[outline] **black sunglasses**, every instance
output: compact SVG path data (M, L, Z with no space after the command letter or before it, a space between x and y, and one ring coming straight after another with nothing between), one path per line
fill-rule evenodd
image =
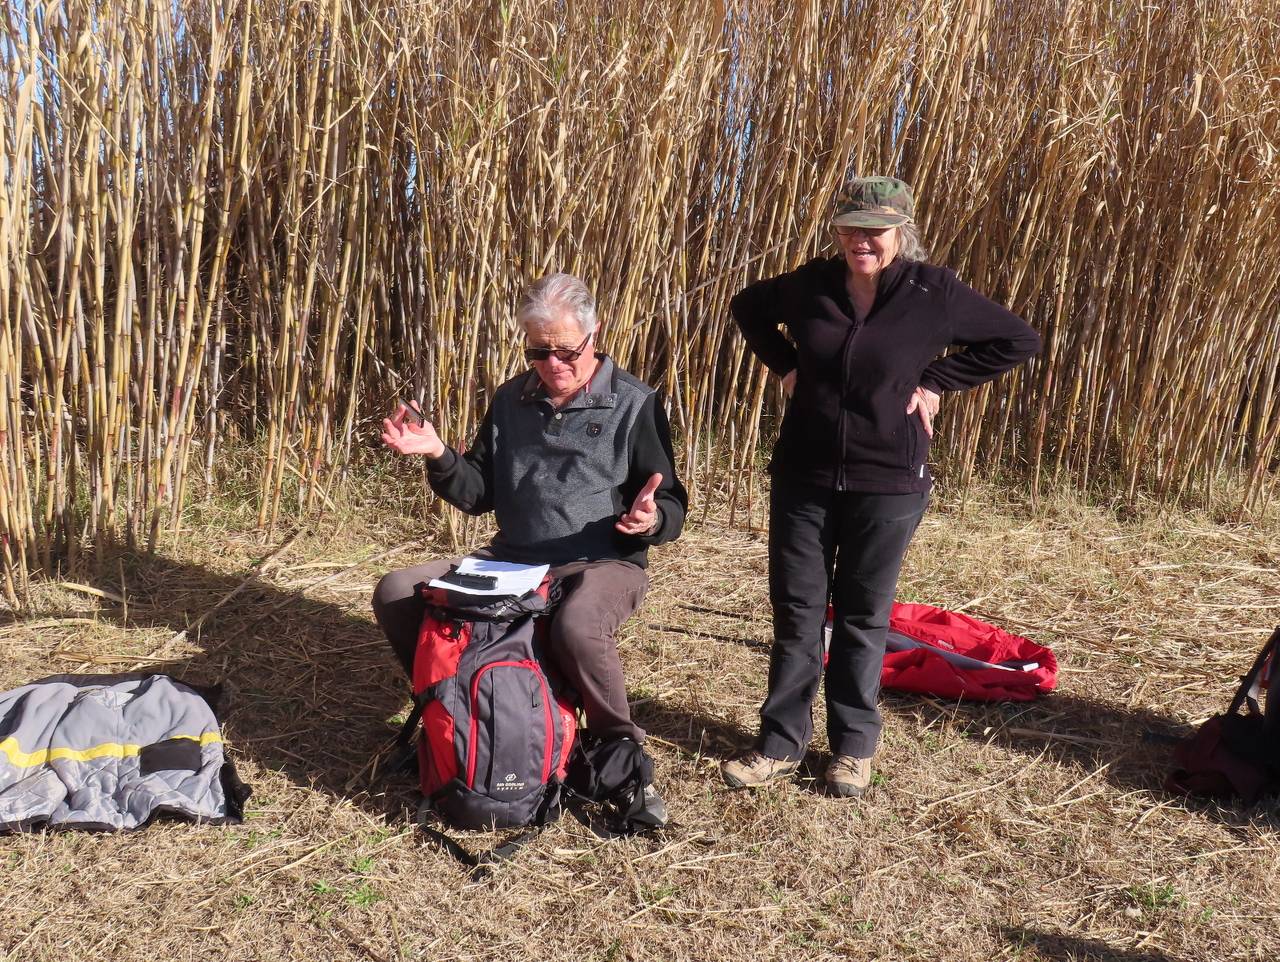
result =
M564 363L572 363L578 360L585 351L587 345L593 336L593 332L588 334L576 349L539 347L527 347L524 352L525 360L530 361L544 361L553 356L558 360Z

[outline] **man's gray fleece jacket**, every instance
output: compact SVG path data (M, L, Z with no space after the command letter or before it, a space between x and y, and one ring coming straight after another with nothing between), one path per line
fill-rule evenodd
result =
M440 458L428 462L428 479L435 493L465 512L478 515L493 510L500 528L491 548L500 559L533 564L621 558L644 567L648 546L673 541L682 531L688 495L676 476L667 418L654 390L618 367L608 356L598 353L599 366L585 390L559 409L550 403L535 371L526 371L498 387L472 447L463 455L449 447ZM659 526L648 536L624 535L613 527L621 514L630 509L638 492L655 472L663 476L655 497L660 514Z

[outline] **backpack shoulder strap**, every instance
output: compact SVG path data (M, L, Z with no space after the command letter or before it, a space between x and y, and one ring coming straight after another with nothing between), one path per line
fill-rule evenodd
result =
M484 882L491 874L494 866L512 858L527 844L538 836L546 827L549 822L550 805L544 805L533 825L515 834L502 843L488 850L477 853L470 852L446 833L426 824L431 808L429 801L424 801L418 812L417 825L424 835L469 869L470 880L474 883Z
M1257 699L1260 678L1264 667L1280 646L1280 627L1277 627L1258 655L1249 671L1242 678L1229 709L1229 714L1236 714L1247 703L1250 713L1256 715L1261 713Z
M419 724L429 698L425 694L414 695L414 706L387 751L389 761L382 771L393 772L404 770L408 766L416 751L415 739L419 731Z

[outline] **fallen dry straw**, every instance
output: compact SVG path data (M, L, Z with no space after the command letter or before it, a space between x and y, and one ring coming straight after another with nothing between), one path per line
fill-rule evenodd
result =
M1033 704L974 705L890 694L874 792L864 805L828 798L814 788L828 756L820 733L798 780L754 793L726 790L715 764L753 731L766 682L769 623L763 537L729 524L724 505L654 556L648 600L619 636L629 690L676 824L661 837L604 841L567 815L481 885L413 828L414 784L407 776L371 778L367 767L409 705L405 683L367 609L369 592L385 565L376 554L421 532L371 510L391 497L374 487L335 524L302 533L263 565L288 536L263 543L248 511L239 529L220 516L170 552L128 554L91 585L130 604L45 583L34 586L39 620L0 625L0 689L49 673L129 658L189 679L230 683L234 698L226 729L241 774L256 790L239 829L162 823L132 835L39 834L5 838L0 958L37 962L74 958L149 959L597 959L699 962L712 959L1023 960L1116 959L1126 962L1249 962L1278 955L1280 823L1273 812L1190 805L1161 791L1172 740L1223 704L1271 625L1280 594L1280 516L1243 526L1199 512L1145 512L1124 521L1073 496L1046 498L1038 509L980 483L964 502L941 491L906 560L902 598L954 607L979 597L983 616L1052 646L1064 667L1057 692ZM146 656L248 579L250 585L207 617L162 666ZM501 840L485 833L458 833L476 851ZM333 566L341 578L317 583L318 565Z

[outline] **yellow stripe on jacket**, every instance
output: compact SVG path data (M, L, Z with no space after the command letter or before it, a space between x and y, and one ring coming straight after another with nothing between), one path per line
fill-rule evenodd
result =
M85 749L75 749L64 747L37 750L32 752L23 752L16 739L9 737L0 742L0 751L13 766L20 768L35 767L59 760L88 761L103 757L121 758L137 756L145 746L134 744L104 743ZM199 736L187 735L176 735L164 740L179 739L199 742L201 747L215 743L222 743L222 738L218 732L207 732Z

